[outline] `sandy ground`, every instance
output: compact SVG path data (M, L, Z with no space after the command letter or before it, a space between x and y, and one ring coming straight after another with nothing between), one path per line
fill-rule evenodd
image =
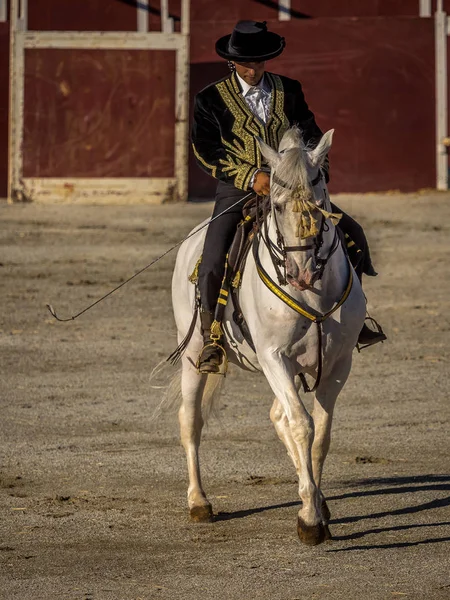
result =
M9 600L206 599L335 599L449 598L450 486L448 416L450 194L335 197L335 201L365 225L380 276L366 283L370 311L384 325L390 341L355 356L353 372L338 402L324 485L332 515L333 541L312 549L301 545L296 536L297 491L294 470L268 419L272 396L263 377L231 370L217 421L210 421L201 450L204 483L218 517L211 525L190 524L186 506L187 472L175 414L166 413L156 421L150 420L161 394L149 386L150 369L177 346L170 302L170 282L175 252L75 322L57 323L44 308L50 301L62 316L71 316L158 256L209 214L212 205L132 206L85 206L1 205L1 316L0 331L1 389L0 457L0 598Z

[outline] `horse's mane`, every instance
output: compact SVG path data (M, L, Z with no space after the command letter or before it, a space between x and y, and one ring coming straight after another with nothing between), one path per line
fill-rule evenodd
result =
M281 161L274 169L275 174L286 183L291 189L298 188L309 191L310 187L306 165L306 153L307 147L304 142L300 130L297 126L293 126L284 134L279 146L279 151L282 155Z

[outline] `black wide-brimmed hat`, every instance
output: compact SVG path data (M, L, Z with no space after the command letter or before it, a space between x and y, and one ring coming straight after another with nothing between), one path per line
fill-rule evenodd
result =
M236 25L232 33L220 38L216 43L216 51L218 55L227 60L247 62L264 61L272 59L281 54L285 46L285 42L284 38L275 33L268 31L266 22L244 21L239 21Z

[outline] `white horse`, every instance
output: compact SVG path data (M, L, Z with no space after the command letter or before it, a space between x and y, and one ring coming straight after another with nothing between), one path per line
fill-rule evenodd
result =
M275 396L269 416L296 469L302 506L298 513L298 535L303 542L310 545L319 544L330 536L327 524L330 514L320 489L323 465L329 448L332 419L335 402L349 375L353 353L365 316L365 298L337 234L326 187L320 168L331 146L333 130L326 132L314 150L305 149L298 129L292 128L284 134L278 153L260 140L260 150L271 168L271 211L267 218L266 241L263 228L256 259L250 252L242 278L239 293L241 308L250 332L255 351L248 344L233 319L233 306L227 306L223 325L226 335L225 347L230 361L244 369L263 371ZM203 344L199 321L182 358L181 390L182 400L179 416L182 443L186 451L189 476L188 501L191 518L195 521L212 521L212 508L202 487L198 452L204 419L205 397L222 379L218 374L198 374L196 363ZM202 252L205 229L189 239L180 247L173 276L173 305L179 340L185 337L192 319L196 288L187 280ZM269 248L275 246L285 255L286 283L270 290L266 282L278 278ZM316 378L313 415L308 414L300 395L301 380L307 390L305 374Z

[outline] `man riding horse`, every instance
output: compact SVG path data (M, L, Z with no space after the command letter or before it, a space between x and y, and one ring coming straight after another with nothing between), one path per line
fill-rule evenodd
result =
M265 62L280 55L285 47L284 38L268 30L265 22L239 21L231 34L220 38L216 43L216 53L228 61L231 72L227 77L206 87L195 98L192 138L193 149L198 165L210 175L218 179L213 217L230 207L253 190L258 196L270 195L270 171L264 164L257 142L258 136L277 151L284 132L295 123L300 128L305 144L313 148L323 135L305 100L301 85L298 81L265 71ZM205 345L199 359L199 371L205 373L218 372L223 356L217 345L211 345L210 332L224 272L226 255L238 225L242 218L243 203L235 206L209 225L198 275L201 308L200 315ZM362 227L353 219L333 204L333 211L343 213L339 225L343 232L359 249L359 260L354 266L360 281L363 275L377 275L372 265L367 241ZM373 331L364 325L357 341L362 345L372 345L387 338L383 333ZM324 174L328 182L328 162L325 163Z

